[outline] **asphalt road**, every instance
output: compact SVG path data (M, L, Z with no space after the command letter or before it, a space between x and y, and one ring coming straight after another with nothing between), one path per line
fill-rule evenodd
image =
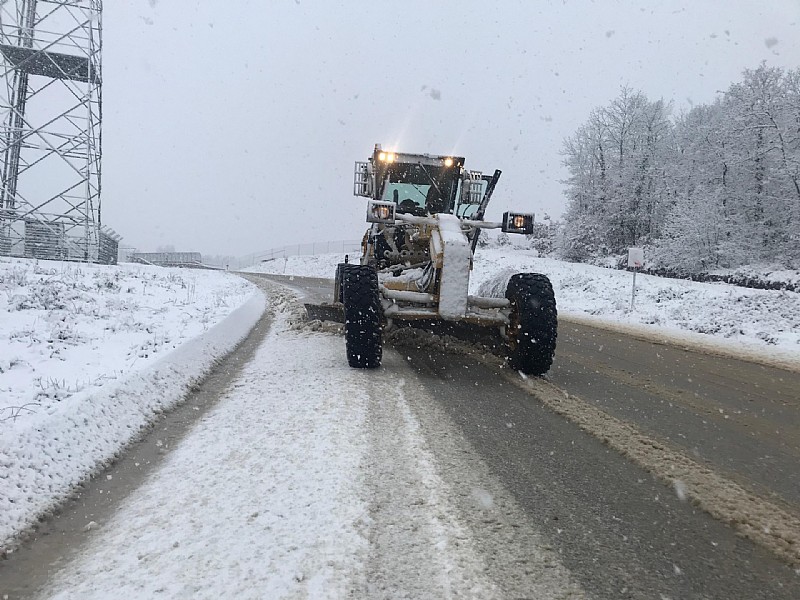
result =
M658 344L595 328L563 321L560 325L557 353L549 378L556 385L595 404L602 409L682 448L690 455L729 477L796 510L800 510L800 391L800 374L745 361L703 354L664 344Z
M496 365L427 348L405 348L400 350L437 401L435 406L413 406L439 459L447 464L449 450L441 445L443 422L453 423L465 445L524 509L526 518L543 529L564 562L590 594L605 598L638 597L699 598L800 598L800 575L791 567L696 506L592 435L544 407L535 397L509 382L509 373ZM569 396L576 396L673 448L795 516L800 515L800 484L797 467L800 450L800 374L725 357L711 355L561 320L556 358L548 380ZM294 278L285 283L307 294L306 301L330 301L331 285L327 280ZM457 475L450 483L457 489L460 480ZM455 467L443 473L459 473Z
M643 340L620 333L576 323L560 318L556 358L547 379L566 392L591 402L601 409L683 449L690 455L733 479L800 513L800 392L800 373L731 358L707 354L662 342ZM333 284L327 279L269 276L273 279L302 291L310 302L331 302Z

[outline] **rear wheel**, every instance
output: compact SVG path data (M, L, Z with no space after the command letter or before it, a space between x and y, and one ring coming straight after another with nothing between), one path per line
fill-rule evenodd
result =
M520 273L512 276L507 287L506 296L511 302L510 324L507 331L508 337L508 361L511 368L527 374L541 375L547 372L552 364L556 346L557 330L557 314L555 298L551 283L545 275L534 273Z
M382 357L381 322L382 311L378 289L377 271L370 265L341 265L342 281L341 285L345 316L345 337L348 362L352 368L375 368L380 366Z

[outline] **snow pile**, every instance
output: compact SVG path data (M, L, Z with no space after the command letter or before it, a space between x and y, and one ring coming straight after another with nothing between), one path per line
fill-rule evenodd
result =
M637 290L634 311L630 311L632 274L628 272L537 257L536 251L510 247L478 249L470 285L471 294L504 296L506 282L511 273L531 271L545 273L553 283L560 316L603 324L654 332L694 343L710 342L716 346L778 358L786 363L800 363L800 295L794 292L749 289L721 283L703 283L637 274ZM261 272L332 278L341 255L291 257L252 268Z
M158 413L178 401L192 383L208 370L215 360L243 338L263 311L264 297L249 283L227 273L160 268L136 265L104 266L13 259L0 261L0 486L0 547L100 464L109 459Z
M478 294L503 295L508 277L514 272L533 271L546 274L553 283L560 315L590 317L598 321L653 326L675 333L691 333L702 334L754 349L777 350L789 356L800 357L800 313L797 309L800 296L795 292L756 290L718 283L702 283L637 274L634 311L630 310L633 273L534 257L519 251L488 250L476 263L472 281Z

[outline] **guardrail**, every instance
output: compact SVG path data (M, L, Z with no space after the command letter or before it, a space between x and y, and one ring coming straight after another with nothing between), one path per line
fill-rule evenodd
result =
M305 244L288 245L247 255L239 260L238 268L253 266L261 262L272 259L283 258L290 256L303 256L336 253L349 254L360 252L361 246L361 240L341 240L335 241L316 242Z

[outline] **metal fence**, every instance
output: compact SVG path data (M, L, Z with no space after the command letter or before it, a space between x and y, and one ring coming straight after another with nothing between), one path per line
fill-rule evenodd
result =
M251 266L268 260L293 256L302 256L337 253L346 254L351 254L360 252L361 244L361 240L341 240L337 241L328 241L303 244L289 245L251 254L239 259L238 267L241 268Z
M137 262L162 266L186 264L202 264L202 255L198 252L133 252L128 257L129 262Z
M71 221L56 216L49 220L15 218L10 212L4 211L0 216L0 255L43 260L61 260L91 262L105 264L116 264L119 238L93 228L88 231L83 226L77 226Z

